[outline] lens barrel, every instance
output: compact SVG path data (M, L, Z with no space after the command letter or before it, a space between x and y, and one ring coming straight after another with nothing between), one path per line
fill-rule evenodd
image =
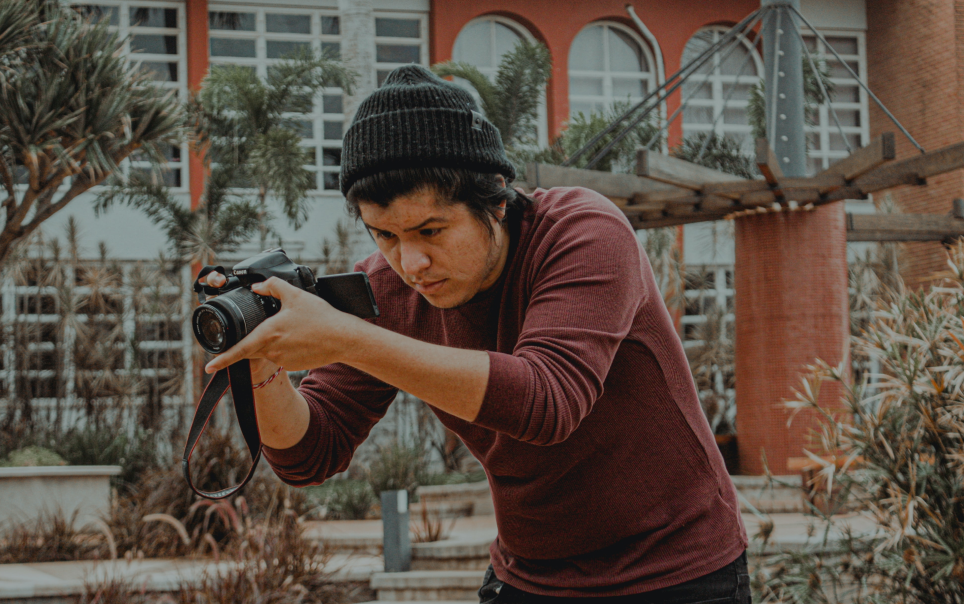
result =
M212 299L197 307L193 313L192 325L195 336L202 348L213 354L218 354L227 350L250 333L268 317L261 297L246 287L242 287Z

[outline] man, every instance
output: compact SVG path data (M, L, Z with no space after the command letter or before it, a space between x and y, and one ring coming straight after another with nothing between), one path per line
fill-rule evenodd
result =
M446 427L458 434L487 471L500 535L491 546L492 566L479 593L483 602L530 602L589 597L638 602L749 602L745 535L734 490L699 404L684 352L632 227L618 209L604 197L583 188L537 190L530 199L507 185L515 175L495 128L480 115L470 94L415 65L397 69L361 104L344 140L341 185L351 213L365 223L379 250L356 267L369 275L382 316L369 322L338 312L320 299L272 278L254 290L281 299L282 311L208 366L209 373L244 358L252 359L253 381L268 383L254 392L266 459L282 480L297 486L316 484L347 468L352 455L401 389L427 402ZM281 370L313 369L297 390L278 376Z

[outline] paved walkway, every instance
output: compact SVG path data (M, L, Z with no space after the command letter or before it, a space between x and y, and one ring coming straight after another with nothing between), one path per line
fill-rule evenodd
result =
M47 597L51 598L82 594L85 584L95 584L111 578L125 579L144 592L174 591L182 584L199 580L206 574L229 568L229 563L216 564L211 560L161 559L132 561L98 562L89 561L0 565L0 601ZM381 520L365 521L328 521L307 523L306 532L308 536L329 542L337 548L362 545L377 550L381 542ZM800 514L771 514L774 529L767 552L801 548L808 540L808 526L814 525L814 519ZM370 553L335 553L327 567L342 581L368 581L373 574L383 569L381 556ZM474 516L446 522L452 526L449 539L434 546L489 543L496 535L495 516ZM873 520L865 516L852 515L838 519L849 524L856 533L873 531ZM759 520L751 514L743 514L750 540L759 531ZM759 550L759 544L751 541L751 553ZM818 529L815 537L810 539L811 543L820 538Z

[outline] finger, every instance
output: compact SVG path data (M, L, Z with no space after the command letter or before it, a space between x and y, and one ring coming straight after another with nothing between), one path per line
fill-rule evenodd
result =
M251 290L260 295L274 297L284 302L285 298L289 297L303 291L296 287L276 277L272 277L265 281L253 284Z
M205 372L211 374L227 367L245 358L260 358L259 352L264 343L254 333L243 339L225 352L217 356L208 363L205 367Z
M225 284L227 280L225 276L217 272L213 272L208 274L205 278L206 283L208 286L221 288Z

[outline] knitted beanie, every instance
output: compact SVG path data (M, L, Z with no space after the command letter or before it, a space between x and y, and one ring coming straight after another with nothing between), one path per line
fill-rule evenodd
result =
M441 79L423 66L411 64L396 69L389 74L382 85L361 103L344 138L340 178L341 191L345 196L358 179L392 169L419 167L461 168L483 173L499 173L511 181L515 176L515 169L506 156L498 129L482 116L474 99L468 92L456 85Z

